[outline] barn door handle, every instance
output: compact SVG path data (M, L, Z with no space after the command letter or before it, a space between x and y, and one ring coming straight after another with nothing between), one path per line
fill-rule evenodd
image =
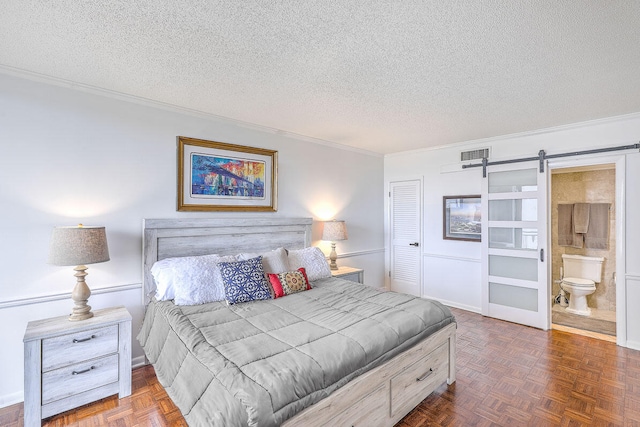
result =
M410 243L409 245L417 247L419 246L419 243L417 242L413 242L415 243Z

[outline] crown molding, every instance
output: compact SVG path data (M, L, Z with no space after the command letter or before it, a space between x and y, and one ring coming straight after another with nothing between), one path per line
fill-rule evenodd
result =
M177 113L233 125L247 129L281 136L304 142L326 146L337 149L354 152L374 157L383 158L383 154L330 141L284 130L235 119L177 105L112 90L61 78L38 73L6 65L0 63L0 73L29 80L110 98Z

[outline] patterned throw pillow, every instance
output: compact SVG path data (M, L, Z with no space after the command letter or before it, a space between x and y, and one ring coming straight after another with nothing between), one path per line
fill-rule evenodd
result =
M312 289L307 278L306 273L304 268L299 268L298 270L275 274L268 274L270 283L274 292L274 298L279 298L294 293Z
M258 300L262 300L271 299L271 294L265 279L263 266L261 261L261 257L257 257L246 260L234 262L225 262L219 263L219 265L225 289L225 294L228 304L233 304Z

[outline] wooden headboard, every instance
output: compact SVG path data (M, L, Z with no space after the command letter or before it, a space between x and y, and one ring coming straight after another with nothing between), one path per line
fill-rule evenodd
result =
M183 219L143 219L143 301L145 305L150 301L150 297L155 290L155 285L150 269L156 261L165 258L211 254L232 255L245 252L260 253L282 247L289 249L300 249L311 245L311 227L313 220L309 218L238 218L233 219L187 218Z

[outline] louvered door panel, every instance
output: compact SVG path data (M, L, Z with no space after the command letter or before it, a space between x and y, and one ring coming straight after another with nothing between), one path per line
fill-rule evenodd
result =
M391 290L421 296L421 194L421 182L418 180L390 182L390 223L391 245L390 276Z

